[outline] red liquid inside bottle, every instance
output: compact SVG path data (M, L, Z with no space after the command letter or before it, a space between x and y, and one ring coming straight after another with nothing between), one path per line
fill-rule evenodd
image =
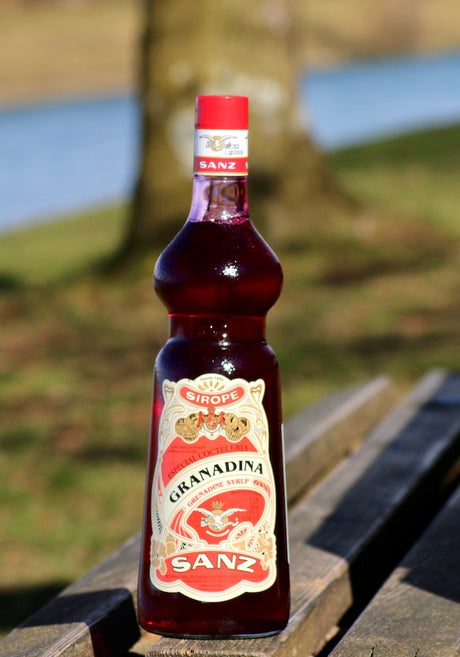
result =
M155 267L154 286L170 315L170 336L155 362L154 387L139 584L139 620L144 629L166 635L188 637L229 637L266 636L280 631L287 623L289 611L289 577L279 376L277 359L265 339L265 316L281 292L282 272L277 258L253 226L248 213L245 175L223 176L195 175L191 213L186 223L160 257Z

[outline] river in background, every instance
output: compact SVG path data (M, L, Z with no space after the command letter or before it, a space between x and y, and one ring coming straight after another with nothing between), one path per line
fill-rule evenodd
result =
M52 218L126 199L132 190L136 174L139 143L139 112L136 97L123 95L106 98L92 98L0 110L0 231L4 232ZM460 52L438 56L366 62L306 73L301 83L300 92L306 127L318 145L327 151L408 132L460 122Z

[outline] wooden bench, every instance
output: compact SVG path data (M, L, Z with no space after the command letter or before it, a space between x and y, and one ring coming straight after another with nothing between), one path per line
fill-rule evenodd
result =
M288 490L292 588L291 618L287 628L277 636L260 639L230 640L180 640L141 634L136 619L136 586L140 536L133 537L105 561L69 587L0 642L1 657L113 656L142 655L170 657L302 655L333 653L334 657L444 657L458 655L460 643L459 600L459 492L446 503L458 473L453 466L460 456L460 376L432 371L398 404L391 380L381 377L330 396L292 419L286 426L286 463Z
M375 597L332 652L329 657L352 657L359 655L378 657L449 657L460 654L460 486L435 519L429 528L415 544L378 592Z

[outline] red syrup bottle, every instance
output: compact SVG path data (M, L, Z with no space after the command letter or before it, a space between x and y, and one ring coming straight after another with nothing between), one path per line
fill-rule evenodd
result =
M265 316L280 294L283 274L277 258L250 222L247 199L247 98L236 96L197 96L192 210L184 226L158 259L154 274L154 288L169 312L170 337L156 358L139 582L139 619L143 629L169 636L190 637L257 637L278 633L287 623L289 611L289 575L279 373L277 359L265 339Z

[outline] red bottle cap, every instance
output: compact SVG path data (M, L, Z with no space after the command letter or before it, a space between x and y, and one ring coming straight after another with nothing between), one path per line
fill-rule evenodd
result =
M196 99L196 118L195 125L197 129L213 129L248 130L248 98L244 96L216 95L198 95Z

